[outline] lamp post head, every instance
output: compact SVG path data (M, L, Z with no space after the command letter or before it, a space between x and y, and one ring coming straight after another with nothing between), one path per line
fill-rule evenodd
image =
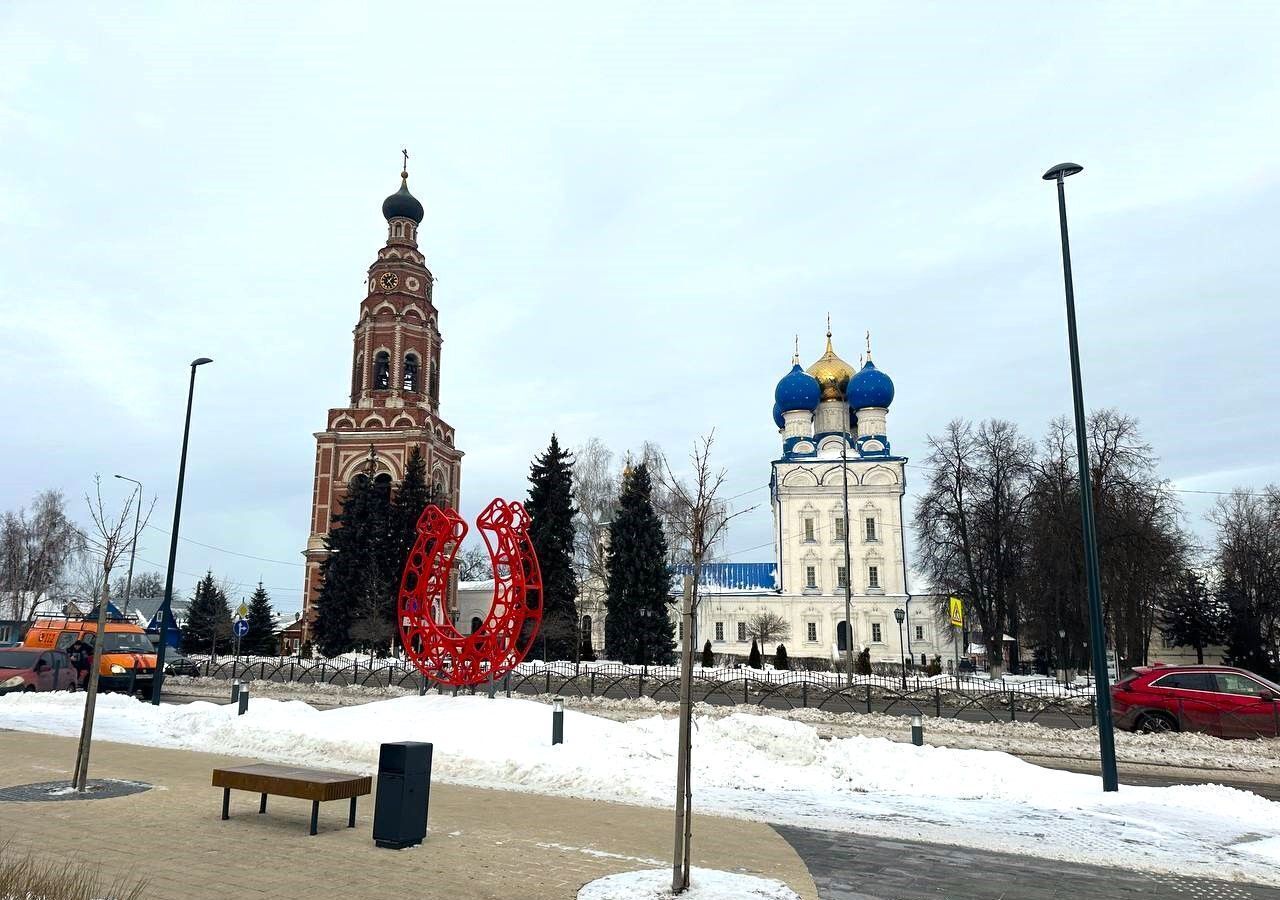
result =
M1042 177L1045 180L1050 181L1057 180L1077 174L1084 170L1081 165L1069 162L1065 162L1057 165L1046 171Z
M200 357L191 362L191 367L194 368L206 364L210 363L214 360L204 357Z
M1061 639L1065 639L1066 635L1066 633L1065 629L1059 629L1058 634L1060 638Z
M894 615L897 623L901 625L905 619L905 612L902 608L898 608L894 610Z

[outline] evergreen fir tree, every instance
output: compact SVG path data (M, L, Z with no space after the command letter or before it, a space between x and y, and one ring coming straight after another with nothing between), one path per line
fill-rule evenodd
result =
M610 542L606 558L606 658L632 664L672 664L675 659L674 641L675 627L668 614L670 578L666 560L667 547L660 521L651 502L651 481L646 465L640 464L625 474L616 514L610 528Z
M748 665L754 669L762 669L762 658L757 641L753 638L751 647L748 658Z
M355 649L357 639L367 644L389 637L394 621L389 615L387 599L399 577L394 570L394 543L391 533L391 507L388 489L363 473L354 478L325 540L329 554L321 564L322 583L316 599L315 640L322 654L332 656Z
M774 668L778 670L785 670L789 669L789 661L786 649L784 645L778 643L774 656Z
M538 560L543 590L543 615L540 634L532 652L550 660L574 660L578 638L576 601L577 583L573 567L575 511L572 492L572 455L561 448L554 433L547 450L533 461L529 474L530 488L525 506L532 519L529 535Z
M230 651L231 623L231 610L225 594L217 585L210 570L205 577L198 582L189 609L186 623L182 626L182 646L184 651L190 653L215 653L218 649Z
M274 616L269 596L260 582L252 595L249 604L249 610L246 620L250 630L241 641L241 653L247 655L272 656L279 655L278 642L274 633Z
M715 664L711 641L707 639L702 650L701 665L704 668L713 668Z
M1216 598L1210 594L1201 576L1193 570L1187 568L1163 600L1162 631L1166 639L1175 646L1190 646L1196 648L1198 665L1204 663L1204 648L1220 642L1223 638L1225 619Z
M417 524L427 505L448 506L446 498L440 497L427 481L426 466L419 447L415 445L411 450L404 475L390 508L391 543L389 547L386 562L391 588L386 600L385 620L392 623L394 629L399 589L405 566L417 538Z

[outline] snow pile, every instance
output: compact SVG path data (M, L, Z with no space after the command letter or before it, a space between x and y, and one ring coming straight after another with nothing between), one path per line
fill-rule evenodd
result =
M682 900L801 900L797 894L781 882L747 875L691 867L689 889L678 896ZM654 869L610 875L587 884L578 893L577 900L671 900L671 869Z
M1267 849L1280 841L1280 806L1250 793L1213 785L1154 788L1124 786L1119 793L1103 794L1097 777L1044 769L999 752L912 746L877 737L853 736L825 740L811 725L775 717L736 713L717 718L698 717L693 737L695 806L706 811L798 825L1017 852L1068 860L1280 884L1280 864ZM254 698L246 715L238 718L233 707L196 702L183 706L150 706L117 694L99 697L95 735L101 739L212 752L372 773L382 741L417 740L434 742L435 777L448 782L657 806L668 806L674 795L676 720L653 716L623 723L567 709L564 744L552 747L549 706L529 700L484 697L410 696L321 711L300 702ZM16 694L0 698L0 727L74 735L78 733L84 695Z

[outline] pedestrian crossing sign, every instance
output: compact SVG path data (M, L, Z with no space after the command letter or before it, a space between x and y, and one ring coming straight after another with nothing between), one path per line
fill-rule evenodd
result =
M964 614L963 613L963 603L961 599L952 595L949 599L949 616L951 624L958 628L963 627Z

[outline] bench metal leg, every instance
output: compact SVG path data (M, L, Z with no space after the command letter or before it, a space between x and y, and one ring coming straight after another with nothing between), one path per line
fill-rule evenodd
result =
M263 814L266 812L267 804L267 799L268 795L262 792L260 802L259 814Z
M357 798L353 796L350 799L349 821L348 828L355 828L357 802Z
M230 788L224 788L223 798L222 802L221 819L225 820L229 819L229 804Z
M310 835L316 835L318 824L319 801L313 801L310 828Z

